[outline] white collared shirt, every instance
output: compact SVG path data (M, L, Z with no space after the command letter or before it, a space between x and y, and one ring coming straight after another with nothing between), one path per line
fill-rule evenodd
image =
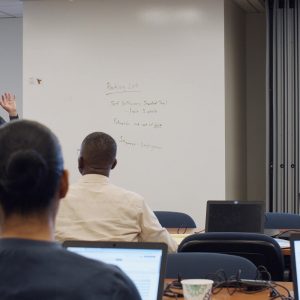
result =
M71 186L66 198L62 199L59 209L56 222L56 239L60 241L69 240L127 241L162 242L167 243L169 252L176 252L177 245L165 228L162 227L153 212L145 202L143 198L139 195L116 186L110 183L108 177L95 174L89 174L81 177L78 183Z

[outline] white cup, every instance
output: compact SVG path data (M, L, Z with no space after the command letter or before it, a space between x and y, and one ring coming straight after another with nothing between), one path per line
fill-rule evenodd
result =
M181 283L183 287L183 292L185 300L211 300L213 280L203 279L185 279L187 280L182 280Z

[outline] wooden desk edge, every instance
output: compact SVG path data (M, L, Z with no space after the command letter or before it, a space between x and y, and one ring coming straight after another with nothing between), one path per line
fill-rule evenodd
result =
M246 293L237 292L232 295L229 294L226 288L223 288L219 293L212 296L212 300L263 300L270 299L269 295L269 291L266 290L261 292L248 294ZM290 292L293 291L293 283L291 282L275 282L280 285L281 285L289 290ZM279 292L284 294L285 296L286 294L285 289L278 287ZM173 279L165 279L165 284L166 284L170 283ZM164 296L162 300L174 299L176 298L173 298ZM183 300L185 299L183 298L177 298Z

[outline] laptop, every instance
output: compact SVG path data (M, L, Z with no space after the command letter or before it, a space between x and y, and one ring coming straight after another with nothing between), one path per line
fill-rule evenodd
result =
M291 234L290 236L291 250L291 261L292 273L294 292L294 299L296 300L300 300L300 234Z
M206 221L205 232L241 232L264 233L264 203L257 201L220 201L211 200L207 201L206 214Z
M112 242L90 241L65 241L63 245L66 249L89 258L101 261L110 264L116 265L125 272L130 279L134 282L143 300L158 300L162 299L167 253L167 245L163 243L148 243L126 242Z

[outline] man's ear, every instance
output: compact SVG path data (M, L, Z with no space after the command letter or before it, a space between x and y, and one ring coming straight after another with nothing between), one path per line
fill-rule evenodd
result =
M69 175L67 170L64 170L61 176L60 183L59 193L59 197L60 199L65 197L67 193L69 186L69 179L68 181Z
M84 161L82 156L81 155L78 159L78 169L81 175L83 173L84 165Z
M117 159L115 159L111 167L111 169L114 169L116 167L117 163Z

